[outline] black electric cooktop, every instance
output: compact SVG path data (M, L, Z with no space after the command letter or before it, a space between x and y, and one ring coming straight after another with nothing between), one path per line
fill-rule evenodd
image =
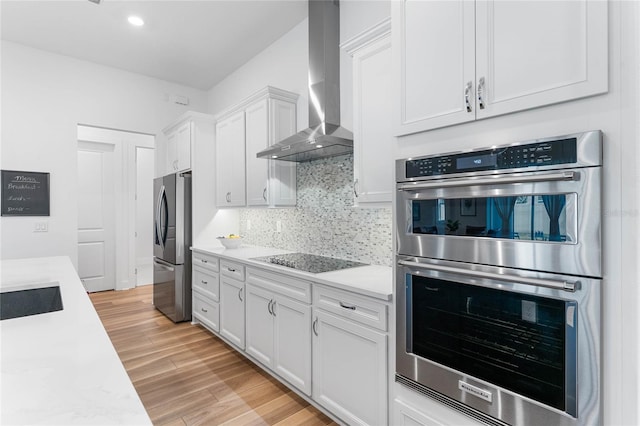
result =
M312 273L319 273L333 271L361 266L366 266L367 264L358 262L328 257L302 253L289 253L287 254L268 256L252 258L251 260L255 260L279 265Z

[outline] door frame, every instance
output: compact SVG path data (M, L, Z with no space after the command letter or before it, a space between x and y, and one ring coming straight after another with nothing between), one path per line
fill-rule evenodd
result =
M136 273L135 234L136 214L135 210L136 202L136 147L156 149L155 135L77 124L77 136L78 144L85 142L115 145L115 204L116 208L115 227L116 264L115 289L120 290L136 287Z

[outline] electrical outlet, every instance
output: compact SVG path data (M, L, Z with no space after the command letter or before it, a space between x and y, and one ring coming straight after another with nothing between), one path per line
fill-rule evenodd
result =
M278 233L282 232L282 223L279 219L277 222L276 220L276 232Z
M48 232L48 222L36 222L34 226L34 232Z
M247 231L251 230L251 221L249 220L248 219L246 225L246 229Z

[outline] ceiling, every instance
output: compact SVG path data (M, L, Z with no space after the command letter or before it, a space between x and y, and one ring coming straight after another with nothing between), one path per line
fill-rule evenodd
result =
M197 1L175 0L150 0L144 1L102 0L99 5L86 0L46 0L42 1L2 0L0 4L1 30L2 39L45 50L185 85L203 90L208 90L307 17L307 0L203 0ZM126 21L129 15L137 15L144 19L145 26L135 27Z

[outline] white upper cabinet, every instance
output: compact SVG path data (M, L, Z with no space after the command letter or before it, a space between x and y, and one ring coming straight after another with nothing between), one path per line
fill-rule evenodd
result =
M245 205L245 116L244 111L240 111L220 121L216 125L216 203L218 207L236 207Z
M353 123L354 145L354 198L356 205L365 205L369 203L388 203L392 201L394 162L394 139L392 131L392 106L391 70L392 60L391 55L390 20L386 20L341 45L353 57Z
M583 0L550 2L530 1L469 1L463 0L437 1L404 0L392 2L394 85L396 104L394 119L394 134L403 135L579 98L606 92L608 88L607 2Z
M175 122L163 130L167 142L166 149L165 174L174 173L190 170L192 166L191 156L197 139L202 141L202 143L210 143L212 140L212 135L209 129L214 118L210 115L194 112L188 112L183 115Z
M267 87L251 96L232 108L223 113L218 123L216 140L217 170L217 207L260 206L293 206L296 202L296 163L259 159L255 155L271 145L295 133L296 129L296 102L299 95L271 87ZM233 183L229 178L229 167L234 168ZM242 115L242 125L238 119Z

